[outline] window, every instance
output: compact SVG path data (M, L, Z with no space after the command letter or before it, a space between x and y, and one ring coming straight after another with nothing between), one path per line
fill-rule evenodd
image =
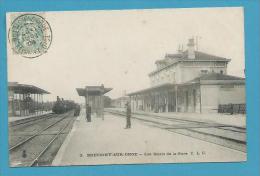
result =
M175 72L173 72L171 76L171 79L174 84L175 82Z
M220 70L220 74L223 74L223 70Z

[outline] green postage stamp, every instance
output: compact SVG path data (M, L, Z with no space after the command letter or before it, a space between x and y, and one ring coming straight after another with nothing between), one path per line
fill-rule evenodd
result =
M30 58L34 58L46 53L51 44L52 38L52 31L50 25L42 16L34 14L22 14L14 19L9 30L9 41L11 45L13 52L24 57Z

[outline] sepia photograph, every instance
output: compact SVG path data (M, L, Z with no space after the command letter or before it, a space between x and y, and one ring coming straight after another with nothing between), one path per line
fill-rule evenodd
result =
M247 162L246 88L245 83L246 75L245 64L244 11L243 7L220 7L218 8L181 8L122 10L58 11L26 12L10 12L6 13L8 89L8 123L9 167L73 166L128 164L221 162Z

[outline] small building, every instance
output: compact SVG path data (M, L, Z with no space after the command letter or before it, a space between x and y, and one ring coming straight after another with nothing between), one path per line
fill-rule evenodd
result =
M177 54L166 54L164 59L156 61L156 70L150 73L149 76L151 84L150 88L127 94L130 96L132 111L171 112L218 112L219 105L234 104L241 104L245 105L245 78L227 75L227 66L230 61L230 59L212 55L194 50L194 40L190 39L188 43L188 49L185 51L179 50Z
M76 88L78 95L81 96L85 97L85 105L87 105L88 104L91 108L92 113L96 113L98 117L104 117L103 110L104 112L104 94L105 94L113 89L111 88L105 88L103 84L100 86L87 86L84 88Z
M14 116L27 116L33 114L40 114L45 110L43 104L43 95L45 94L49 94L49 92L38 87L32 85L24 84L20 84L17 82L9 82L8 85L8 113L9 117Z

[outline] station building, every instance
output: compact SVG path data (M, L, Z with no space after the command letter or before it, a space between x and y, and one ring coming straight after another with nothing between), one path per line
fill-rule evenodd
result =
M45 94L49 94L49 92L33 85L24 84L20 84L17 82L8 82L8 115L9 117L16 116L26 116L35 114L36 115L41 114L44 112L42 111L50 110L51 106L43 102L43 95Z
M188 45L188 49L184 51L179 49L177 54L166 54L164 59L156 61L156 69L148 75L151 83L151 88L140 90L129 94L132 110L133 111L167 112L196 112L200 113L209 112L218 112L219 105L237 104L245 106L245 78L227 75L227 67L230 59L217 56L194 50L194 39L189 39Z

